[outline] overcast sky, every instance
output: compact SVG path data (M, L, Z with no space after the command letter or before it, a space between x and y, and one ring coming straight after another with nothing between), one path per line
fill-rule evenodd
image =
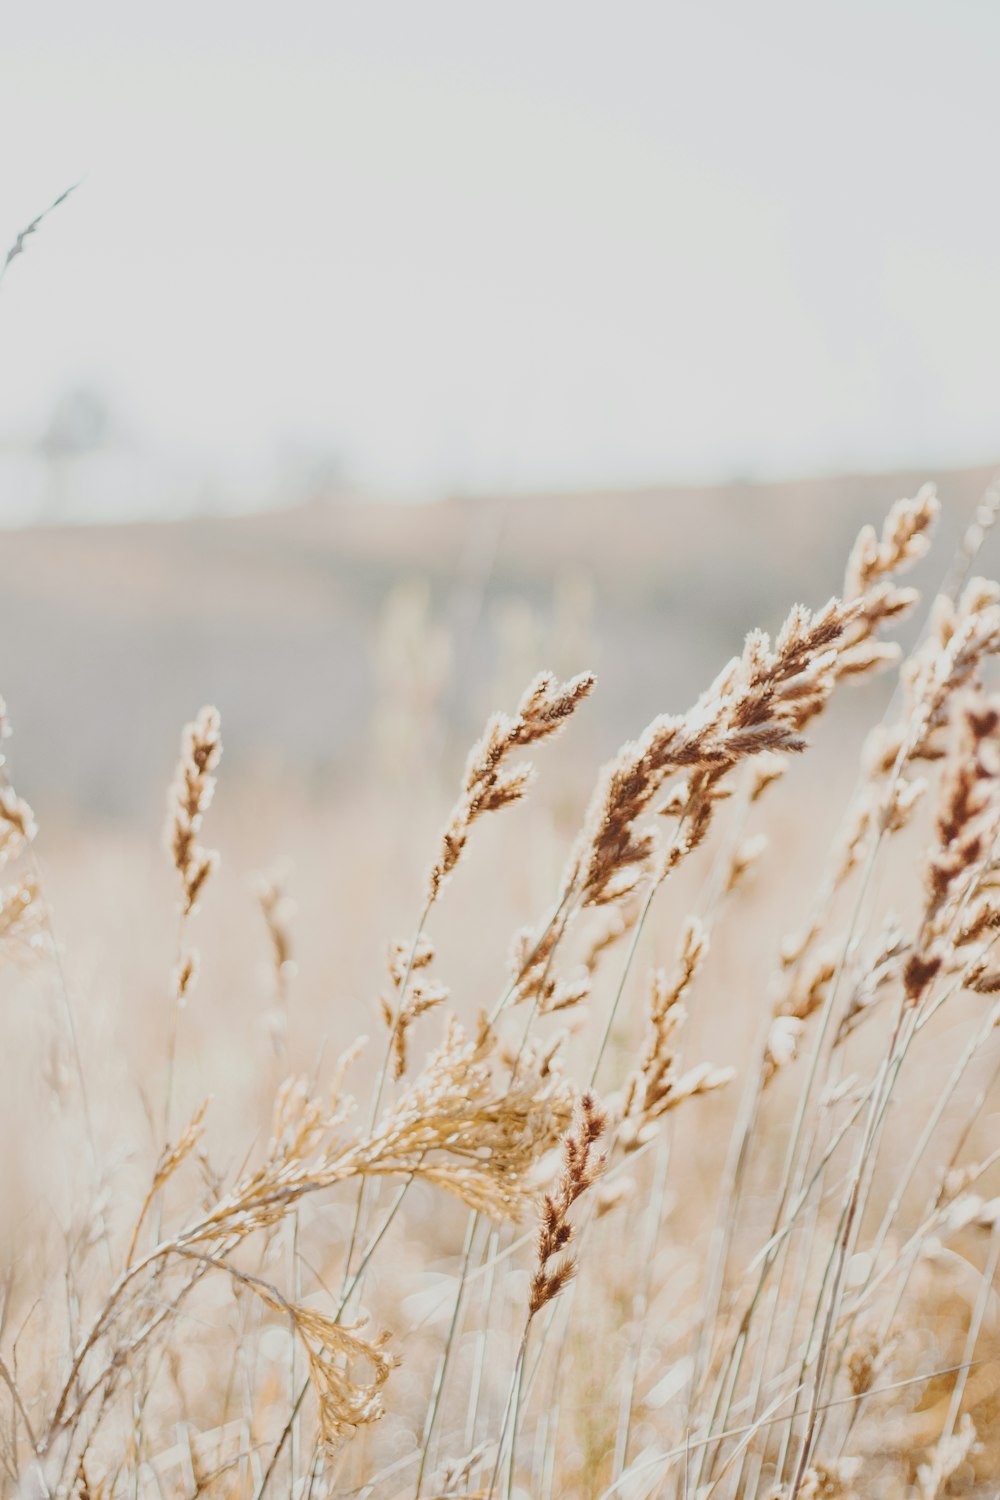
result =
M81 383L104 390L129 441L174 463L226 475L237 489L290 453L338 454L356 483L405 495L460 488L596 484L992 460L1000 455L1000 196L998 190L1000 7L991 0L675 3L664 0L351 0L171 0L170 5L36 0L6 11L0 70L0 234L5 242L69 182L86 179L12 266L0 296L0 441L24 440L42 429L59 394Z

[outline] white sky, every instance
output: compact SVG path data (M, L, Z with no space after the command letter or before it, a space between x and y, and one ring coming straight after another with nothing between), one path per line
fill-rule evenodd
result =
M0 442L40 430L58 393L81 381L101 386L138 447L242 484L291 450L337 450L356 482L401 493L508 485L571 485L991 460L1000 454L1000 192L1000 7L991 0L838 0L838 4L592 0L176 0L161 4L37 0L5 11L0 69L1 243L72 180L87 179L12 267L0 297Z

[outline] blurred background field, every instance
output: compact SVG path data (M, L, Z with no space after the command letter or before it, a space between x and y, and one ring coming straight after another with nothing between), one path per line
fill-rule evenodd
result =
M65 816L147 820L171 764L177 727L203 701L217 700L227 726L227 777L297 782L305 796L342 786L363 772L452 783L460 754L491 706L511 699L541 662L562 673L591 667L601 678L599 691L574 739L579 753L599 761L658 712L683 710L754 625L774 628L791 600L819 605L840 587L840 563L860 525L929 478L938 480L944 504L935 563L941 573L992 473L983 468L933 474L922 471L775 484L444 500L420 505L325 499L268 514L138 525L67 526L7 532L0 548L0 630L7 643L4 690L18 726L16 764L26 793Z

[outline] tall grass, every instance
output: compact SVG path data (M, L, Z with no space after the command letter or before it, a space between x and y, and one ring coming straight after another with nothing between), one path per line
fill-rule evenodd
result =
M13 1496L397 1496L782 1497L992 1494L1000 1455L999 1199L990 1196L1000 1158L983 1125L995 1103L1000 984L1000 700L989 686L1000 645L1000 587L970 575L993 505L984 508L907 658L890 637L919 599L899 577L926 553L938 503L928 489L858 536L839 597L815 609L794 605L774 640L756 630L686 714L659 716L600 772L544 911L513 938L507 974L480 969L476 996L452 997L433 935L440 910L473 858L481 829L532 791L526 754L567 729L595 689L593 675L536 677L512 712L493 715L473 750L404 938L390 940L375 1032L332 1060L317 1025L308 1072L284 1078L295 974L292 910L279 875L257 887L271 955L274 1006L260 1083L274 1097L269 1131L229 1119L229 1153L210 1150L213 1104L185 1100L177 1070L194 1043L184 1013L213 1002L197 983L217 856L202 845L223 744L218 713L207 707L185 731L168 805L167 854L178 881L176 960L162 987L162 1056L139 1087L156 1153L132 1139L95 1063L95 1041L62 966L58 911L49 908L31 812L6 781L0 791L0 934L12 1008L53 986L52 1064L40 1081L59 1164L43 1168L27 1223L7 1222L0 1344L2 1494ZM866 742L856 786L824 863L798 865L796 841L766 839L779 784L843 684L895 670L900 687ZM749 891L758 907L773 899L786 932L765 986L747 960L738 912ZM30 1179L36 1148L25 1113L6 1153ZM652 932L675 934L674 961L646 966ZM722 1043L723 1061L700 1055L704 1036Z

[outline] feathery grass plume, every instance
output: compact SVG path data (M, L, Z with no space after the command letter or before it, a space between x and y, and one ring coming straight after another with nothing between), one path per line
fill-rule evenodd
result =
M934 484L925 484L913 499L901 499L891 507L884 522L880 538L872 525L863 527L854 544L845 573L844 597L852 599L870 595L873 587L887 577L922 559L929 549L929 533L941 510ZM872 612L878 614L883 606L877 598L872 604Z
M554 978L550 975L540 990L538 1014L542 1016L566 1012L584 1003L590 997L592 986L591 976L585 966L579 966L569 974Z
M860 1467L860 1460L849 1457L816 1463L807 1470L798 1489L799 1500L862 1500L854 1484Z
M295 904L286 891L284 869L277 868L265 873L257 874L252 886L263 918L269 945L271 962L272 1002L264 1013L263 1020L274 1056L280 1059L287 1045L289 1026L289 989L297 969L293 955L292 926Z
M582 961L587 972L593 975L603 954L617 944L634 926L643 908L641 899L636 892L631 899L626 899L612 906L599 909L596 914L598 919L590 933Z
M974 965L967 973L964 979L964 987L976 993L986 995L993 995L1000 992L1000 972L990 969L984 961Z
M509 1423L511 1435L507 1492L509 1496L514 1472L520 1413L520 1401L525 1362L531 1328L538 1313L557 1298L576 1273L576 1257L568 1252L574 1237L574 1227L569 1215L573 1205L601 1177L607 1156L596 1148L607 1127L607 1113L589 1090L579 1098L574 1123L563 1139L563 1165L554 1189L544 1194L540 1205L535 1270L530 1283L527 1312L514 1366L510 1391L504 1413L493 1474L487 1496L491 1500L495 1489Z
M794 1061L798 1054L798 1043L808 1019L822 1007L838 968L838 956L832 947L816 953L809 966L795 971L781 998L774 1004L772 1020L765 1045L763 1083L768 1084L779 1069Z
M483 1023L475 1040L467 1040L463 1028L449 1015L442 1042L379 1123L371 1138L353 1147L359 1169L374 1173L410 1171L460 1197L467 1205L497 1219L519 1219L533 1200L535 1170L541 1157L557 1142L571 1113L574 1091L554 1066L552 1052L525 1050L512 1083L501 1083L494 1078L495 1036Z
M833 600L815 615L800 605L792 609L772 647L767 634L756 630L748 636L742 656L729 663L687 716L654 719L639 741L625 745L604 772L588 812L584 833L572 858L566 888L575 888L583 905L599 905L623 900L650 869L656 846L654 834L639 824L670 776L685 772L690 780L668 802L669 813L681 816L684 825L663 859L659 878L704 840L726 776L741 762L764 752L795 752L805 748L800 730L827 702L836 681L836 669L845 628L862 615L862 601L845 604Z
M511 976L512 996L516 1004L529 999L536 1001L538 1015L545 1015L574 1008L586 1000L591 994L593 969L597 960L588 958L569 975L561 976L553 969L553 960L562 935L562 930L558 921L552 921L540 937L531 926L518 930L512 942L508 968ZM598 950L616 941L618 933L601 940Z
M540 931L533 927L524 927L516 933L512 942L508 967L511 980L511 1001L516 1005L528 1000L538 1001L539 1007L547 1004L553 995L558 981L552 969L556 953L563 936L568 918L564 903L556 917L548 922Z
M502 713L494 714L468 759L461 792L442 838L441 850L428 872L428 901L434 902L463 855L472 824L481 816L515 802L523 796L534 772L529 763L513 766L507 764L514 753L555 735L590 693L596 681L591 673L583 673L562 684L550 673L541 673L529 686L513 716Z
M956 948L966 948L974 942L1000 929L1000 854L994 853L982 868L976 883L975 890L963 911L960 926L953 935Z
M941 595L931 608L931 630L900 670L906 698L903 714L894 726L877 728L868 738L863 755L866 779L850 817L824 905L806 928L782 941L781 962L786 969L800 964L819 937L833 896L870 850L873 841L906 828L926 790L925 778L911 776L915 763L940 761L947 754L949 729L956 700L963 689L974 683L987 657L1000 651L1000 588L980 578L971 579L956 603ZM775 1029L776 1053L793 1057L791 1031L802 1032L788 1021ZM915 966L908 982L917 984L921 976Z
M528 1323L558 1295L575 1273L574 1257L566 1253L575 1233L569 1215L577 1199L594 1184L603 1170L606 1157L595 1148L606 1128L607 1115L592 1094L586 1093L580 1098L576 1120L564 1139L562 1172L553 1191L544 1195L540 1211L536 1267L530 1287L528 1310Z
M780 754L769 755L763 752L755 761L749 796L750 804L758 802L769 787L784 776L788 763Z
M850 1340L845 1357L845 1368L852 1393L857 1397L869 1393L887 1361L889 1352L875 1328L869 1328L859 1332Z
M935 1443L927 1462L919 1466L917 1472L917 1500L937 1500L947 1493L949 1481L963 1465L975 1448L977 1437L976 1429L971 1417L965 1413L956 1432Z
M837 1028L835 1045L841 1045L852 1032L871 1014L873 1009L899 982L903 964L910 949L910 941L905 935L897 917L890 915L876 939L866 959L859 965L860 971L854 976L848 1000Z
M36 933L43 919L41 895L37 878L27 876L0 888L0 942L17 944L29 940ZM0 753L0 869L16 861L35 839L37 828L32 810L26 801L18 796L6 780L5 757ZM9 737L11 732L5 702L0 697L0 741Z
M518 1219L534 1199L534 1173L540 1159L559 1139L571 1114L574 1092L555 1067L550 1054L525 1053L514 1084L504 1088L494 1078L494 1036L485 1028L470 1042L454 1017L448 1018L442 1043L379 1120L373 1131L346 1138L344 1129L354 1103L335 1092L328 1106L314 1096L303 1079L289 1079L278 1095L273 1137L266 1158L177 1237L185 1244L245 1236L278 1222L298 1200L358 1177L414 1177L452 1193L470 1207L497 1219Z
M356 1425L375 1420L381 1409L378 1392L391 1366L381 1337L372 1344L358 1338L355 1331L311 1309L290 1304L277 1290L231 1265L228 1256L250 1236L281 1221L304 1194L318 1191L367 1168L394 1170L374 1149L356 1159L338 1138L353 1106L341 1093L344 1074L357 1048L344 1056L334 1076L329 1105L316 1100L302 1080L289 1080L278 1093L272 1139L261 1167L242 1176L228 1192L219 1188L199 1214L136 1258L141 1227L164 1185L198 1149L203 1133L204 1105L174 1144L165 1146L132 1233L125 1265L86 1334L80 1340L68 1374L53 1409L43 1447L50 1448L62 1434L73 1432L94 1400L124 1364L123 1348L132 1356L174 1315L181 1296L214 1268L288 1313L306 1345L312 1380L318 1392L323 1439L332 1446ZM172 1301L164 1292L161 1279L172 1264L194 1261L199 1268ZM340 1357L369 1359L375 1370L374 1380L365 1386L350 1382L334 1361ZM142 1310L154 1290L159 1311L150 1315ZM469 1150L468 1142L458 1141L456 1150ZM96 1413L99 1423L107 1402Z
M730 894L749 877L768 847L768 839L766 835L758 834L743 839L732 854L725 877L724 890L726 894Z
M950 705L957 693L976 677L987 657L1000 651L1000 585L978 577L970 580L956 604L943 595L934 602L929 637L904 666L903 675L909 698L906 721L896 731L895 738L904 748L894 750L893 735L885 738L883 764L891 755L890 768L902 752L911 760L937 760L945 754Z
M814 614L800 604L792 608L774 643L759 629L748 634L742 655L729 661L687 715L655 718L638 741L626 743L601 774L563 879L558 917L533 940L524 937L515 951L514 1003L540 996L549 981L553 953L577 908L632 905L637 888L647 876L658 886L706 838L718 802L729 795L725 781L738 764L761 756L761 768L751 788L751 800L756 800L776 777L785 756L806 747L801 731L825 706L839 679L860 677L896 658L894 650L876 641L878 627L901 616L916 601L915 591L896 587L891 574L922 557L938 505L931 490L923 490L916 499L897 502L886 523L880 542L868 527L856 543L842 601L834 599ZM687 778L672 787L659 811L679 821L670 844L661 849L653 829L642 825L657 797L675 775Z
M141 1230L147 1215L160 1191L198 1147L204 1137L204 1120L208 1107L207 1099L201 1104L188 1124L175 1142L169 1142L164 1145L150 1184L133 1228L125 1261L126 1268L130 1266L135 1256Z
M18 796L5 780L0 786L0 862L6 864L17 858L34 839L37 833L37 827L32 810L26 801ZM0 736L7 737L10 733L1 699L0 701ZM0 772L5 764L5 758L0 754Z
M618 1136L626 1154L638 1149L650 1139L659 1119L689 1098L711 1092L731 1081L735 1074L734 1068L700 1064L681 1074L678 1065L677 1035L688 1017L683 1001L701 965L709 945L706 931L698 919L690 916L684 926L675 973L670 977L663 968L652 971L649 1004L649 1023L639 1069L628 1079L620 1106L622 1121Z
M937 841L928 863L928 920L939 925L942 911L952 898L957 884L993 845L996 834L997 815L991 804L1000 762L1000 699L977 695L963 708L957 752L946 778L945 793L937 818Z
M880 538L871 526L864 527L857 538L845 571L843 597L846 602L859 601L862 607L846 630L843 648L839 653L835 669L837 677L854 676L898 659L899 647L875 640L875 630L909 610L919 597L914 589L898 587L893 577L925 557L930 545L930 532L941 510L933 484L922 487L915 498L896 501L886 517Z
M163 1134L167 1137L171 1126L180 1013L194 987L198 971L198 953L185 948L186 929L206 881L218 862L218 854L201 847L197 839L215 790L214 770L222 754L219 713L216 708L206 705L182 733L180 758L168 794L168 813L165 831L166 847L180 880L179 921L176 960L173 973L173 1001L166 1058L166 1081L163 1111Z
M425 977L417 977L434 959L434 947L426 935L421 935L414 946L397 940L390 944L387 956L387 965L395 998L380 997L382 1016L390 1034L394 1062L393 1075L397 1081L403 1077L407 1067L409 1030L415 1020L444 1003L450 994L447 987Z
M201 847L198 838L205 814L212 800L216 782L212 774L221 756L220 718L217 709L208 705L184 728L176 774L168 795L167 846L181 881L181 910L184 917L192 913L205 882L217 863L218 855Z
M183 1295L214 1269L226 1274L236 1290L247 1288L274 1310L287 1315L307 1352L310 1381L317 1395L321 1441L330 1456L360 1427L379 1420L383 1411L381 1391L397 1360L386 1352L387 1333L370 1340L360 1337L356 1325L348 1326L315 1308L289 1301L273 1285L236 1267L227 1257L235 1242L223 1235L211 1254L198 1237L180 1235L165 1240L119 1276L97 1318L74 1354L69 1376L59 1393L45 1437L35 1445L40 1456L55 1449L83 1418L86 1408L115 1378L124 1361L134 1358L151 1335L167 1326L169 1315L176 1312ZM146 1276L146 1298L154 1289L164 1296L159 1278L170 1261L198 1267L174 1299L137 1328L134 1315L145 1299L141 1290L137 1298L134 1285ZM353 1380L347 1371L355 1360L367 1363L373 1372L368 1380ZM91 1419L90 1442L106 1410L106 1400ZM92 1379L88 1363L96 1354L100 1373ZM105 1350L101 1344L114 1334Z
M918 562L929 551L931 531L941 509L933 485L924 485L915 498L900 500L889 510L880 537L872 526L862 527L846 566L842 599L859 607L853 619L846 623L831 670L836 680L856 678L899 660L899 645L876 640L877 629L907 613L919 599L916 590L896 586L894 576ZM898 831L908 819L924 786L899 781L891 783L882 816ZM863 802L852 835L845 842L843 861L833 884L840 886L857 863L870 821L870 811ZM772 778L765 769L753 791L751 800L756 800ZM799 727L803 729L815 712L808 706ZM893 761L883 768L886 775L892 768Z
M265 924L270 944L276 988L280 997L284 997L288 978L294 969L294 960L291 930L291 921L295 909L294 904L285 887L283 875L279 870L275 870L258 876L255 885L256 896Z
M32 811L28 804L16 794L8 784L0 787L0 860L6 863L16 858L35 837L37 830Z
M397 1361L385 1351L390 1336L384 1332L369 1340L359 1335L357 1325L346 1326L315 1308L286 1301L273 1287L266 1286L256 1278L248 1278L250 1287L270 1308L288 1315L306 1350L310 1379L318 1400L320 1436L328 1457L334 1457L345 1441L360 1428L381 1420L384 1412L382 1391ZM347 1372L354 1362L364 1362L372 1368L368 1380L351 1380Z
M491 1444L485 1442L479 1444L470 1452L445 1464L433 1482L435 1500L439 1497L452 1497L452 1500L472 1500L472 1494L468 1489L473 1471L489 1452Z
M37 931L43 919L41 908L41 892L37 881L29 878L0 888L0 943L23 942L30 939Z
M396 996L384 1058L377 1076L369 1119L373 1128L381 1104L390 1061L398 1079L406 1068L406 1029L414 1014L405 1006L414 961L429 912L464 854L471 828L478 818L521 799L534 773L530 764L509 764L513 753L556 735L595 686L594 674L583 673L562 684L550 673L542 672L530 683L513 717L503 713L494 715L468 757L461 791L442 836L440 849L428 872L425 903ZM359 1184L355 1215L347 1253L348 1271L364 1214L365 1181Z
M996 804L995 791L1000 765L1000 700L990 699L975 693L961 715L954 755L945 775L935 829L936 840L928 858L925 903L920 929L903 970L904 989L909 1006L918 1003L948 957L947 931L955 913L973 889L983 866L991 857L1000 829L1000 806Z

